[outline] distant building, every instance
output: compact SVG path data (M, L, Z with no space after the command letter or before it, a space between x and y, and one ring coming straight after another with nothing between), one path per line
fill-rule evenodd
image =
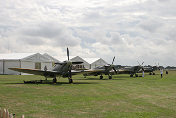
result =
M43 54L37 53L11 53L7 54L0 54L0 74L11 74L15 75L24 74L26 73L22 73L10 70L7 68L20 68L37 69L44 70L45 65L49 71L50 70L51 70L53 66L53 63L58 60L48 58L51 57L47 54L41 55Z

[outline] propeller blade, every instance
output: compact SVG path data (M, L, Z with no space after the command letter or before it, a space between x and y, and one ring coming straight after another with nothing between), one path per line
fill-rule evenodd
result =
M117 75L117 72L115 68L113 66L113 69Z
M115 55L112 62L113 65L115 59Z
M69 50L67 46L67 52L68 62L69 60Z
M143 61L141 65L145 64L144 63Z
M78 61L76 62L72 62L72 64L82 64L84 62L79 61L81 62Z

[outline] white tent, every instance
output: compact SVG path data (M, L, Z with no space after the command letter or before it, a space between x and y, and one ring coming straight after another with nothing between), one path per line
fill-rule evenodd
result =
M89 63L89 69L95 68L95 67L99 66L103 66L107 64L109 64L101 58L83 58L85 61Z
M101 58L84 58L77 56L70 56L70 60L74 62L75 61L79 61L84 62L82 64L78 64L76 68L79 69L77 68L82 69L83 68L90 69L94 68L98 66L103 66L107 64L108 63ZM58 57L60 58L58 60L62 62L63 61L69 60L68 59L68 57L66 56L62 57Z
M72 58L71 61L74 62L79 61L84 63L77 65L76 66L75 68L80 69L84 69L84 68L88 69L89 67L89 63L82 58L78 56L76 56Z
M39 53L10 53L8 54L0 54L0 74L12 74L16 75L20 74L24 74L26 73L22 73L10 70L8 68L16 67L17 68L24 68L35 69L39 69L43 70L46 65L47 67L48 68L46 69L51 70L53 65L53 61L52 61L48 58L47 57L42 55Z
M80 69L87 68L88 70L89 66L89 63L87 62L82 58L78 56L70 56L69 55L70 61L74 62L79 61L84 63L81 64L73 65L73 69ZM60 58L59 56L59 61L64 62L62 61L67 61L68 59L68 57L66 56L61 56Z

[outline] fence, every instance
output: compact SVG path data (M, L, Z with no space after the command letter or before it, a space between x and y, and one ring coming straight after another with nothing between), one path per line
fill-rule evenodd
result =
M11 113L9 113L8 109L1 109L0 107L0 118L16 118L16 115ZM22 115L21 118L24 118L24 115Z

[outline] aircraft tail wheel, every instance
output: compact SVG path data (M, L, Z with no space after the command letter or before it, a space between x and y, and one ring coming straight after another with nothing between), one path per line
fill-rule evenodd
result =
M109 76L109 79L112 79L112 76Z
M149 75L153 75L152 74L150 71Z
M131 73L130 77L134 77L133 76Z

